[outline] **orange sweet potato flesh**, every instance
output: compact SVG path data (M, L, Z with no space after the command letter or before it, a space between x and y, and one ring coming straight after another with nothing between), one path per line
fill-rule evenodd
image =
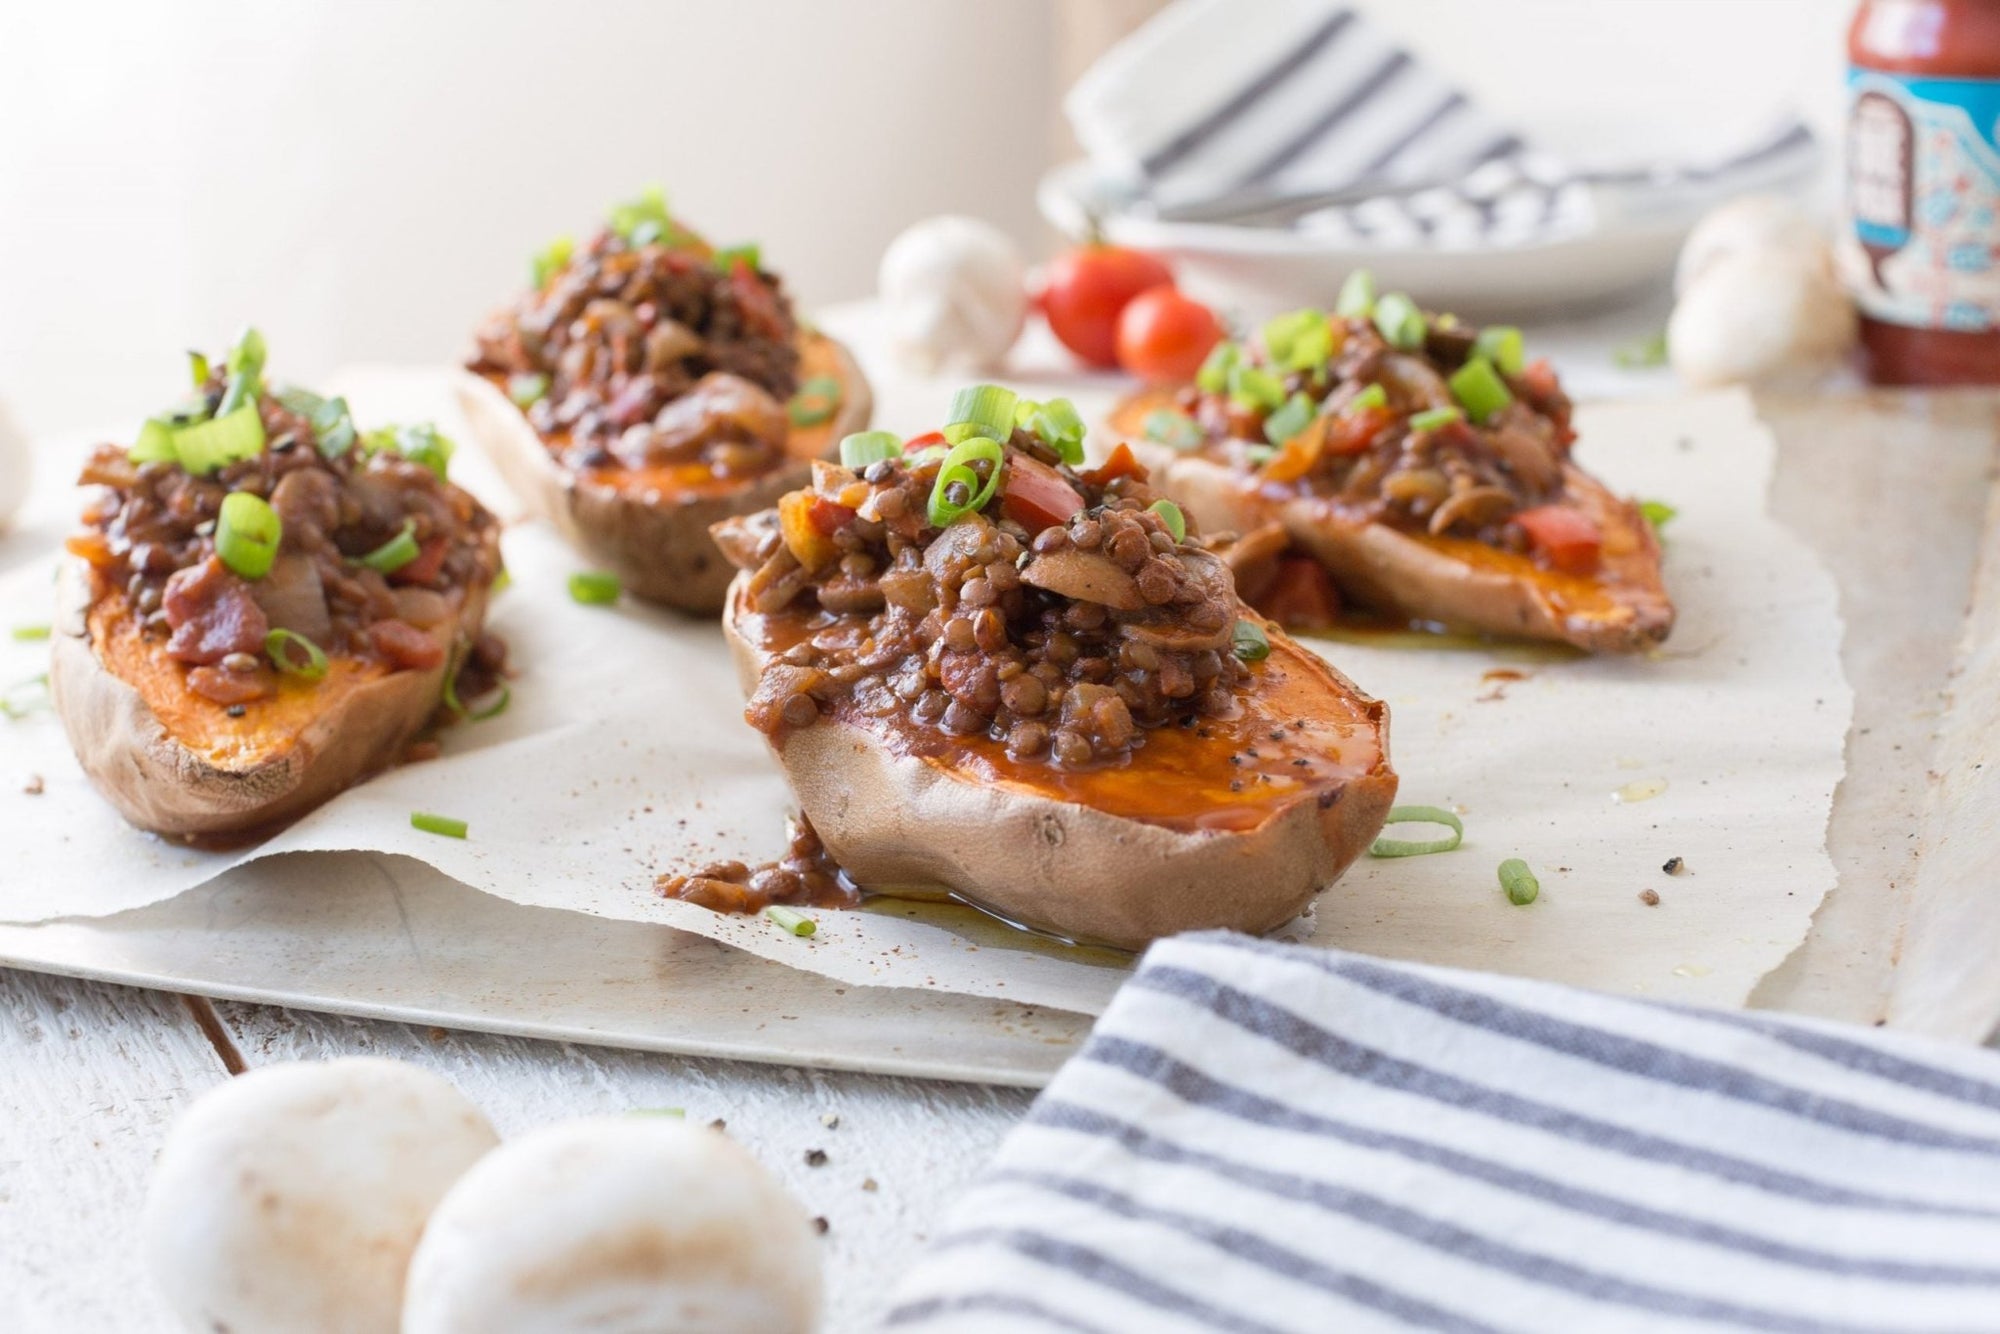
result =
M856 362L842 345L823 334L800 332L800 379L828 376L842 384L841 396L830 419L811 427L792 427L786 442L786 462L749 480L717 478L705 465L664 466L634 470L617 465L572 472L557 460L563 437L541 438L505 393L503 376L467 372L460 379L459 399L475 438L527 506L552 521L595 567L617 574L625 590L648 600L695 614L711 615L721 610L734 569L715 547L708 527L729 517L770 508L787 492L807 484L812 460L834 457L843 436L866 428L872 409L872 393Z
M394 671L371 660L329 654L329 673L318 683L283 677L275 695L244 704L241 718L187 689L187 667L167 657L141 633L128 601L81 560L69 558L60 572L50 682L54 703L83 768L106 798L134 825L169 836L195 838L253 834L294 819L346 788L397 762L441 701L446 667ZM470 644L483 624L486 589L468 589L456 614L431 632L450 650Z
M1134 948L1178 931L1221 927L1263 933L1297 916L1364 851L1382 826L1397 787L1388 756L1388 709L1272 626L1270 657L1255 665L1237 717L1146 732L1146 743L1121 763L1068 772L1038 760L1019 761L986 737L948 740L843 703L811 726L786 729L771 741L796 796L834 858L861 884L877 891L942 888L1015 922L1071 939ZM739 581L723 623L748 691L765 666L804 632L796 614L760 615L750 609Z
M1524 638L1564 642L1592 652L1640 652L1659 645L1671 630L1676 612L1664 588L1658 540L1635 504L1619 498L1575 464L1565 465L1563 502L1590 516L1603 534L1602 559L1595 573L1583 576L1550 569L1527 556L1462 537L1434 536L1368 521L1298 487L1273 485L1201 453L1183 453L1143 441L1143 422L1153 410L1172 405L1173 391L1152 389L1115 408L1109 423L1115 435L1134 441L1152 468L1154 483L1190 512L1205 531L1246 531L1274 521L1284 526L1294 546L1312 554L1332 573L1343 594L1362 607L1397 618L1440 622L1454 628Z

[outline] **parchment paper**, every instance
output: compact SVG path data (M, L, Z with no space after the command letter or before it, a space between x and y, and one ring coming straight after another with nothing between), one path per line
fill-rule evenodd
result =
M1385 954L1524 973L1593 986L1734 1004L1798 942L1833 875L1822 844L1851 704L1837 656L1840 629L1832 583L1813 557L1762 511L1772 445L1740 395L1586 411L1583 458L1618 487L1676 503L1667 574L1683 619L1667 651L1650 661L1584 661L1532 653L1318 645L1394 711L1392 746L1406 801L1462 806L1468 841L1453 855L1362 863L1319 902L1312 938ZM241 861L290 851L361 849L417 856L465 883L517 902L674 925L849 982L928 987L1094 1012L1124 975L1120 956L1050 947L962 910L888 905L871 912L821 912L811 940L657 897L656 875L715 856L770 857L782 847L786 791L759 738L740 720L741 696L716 629L636 606L581 608L563 590L579 560L539 526L519 526L504 542L515 581L493 613L521 671L507 715L447 734L444 758L390 772L344 795L255 851L232 855L194 853L128 830L88 788L49 714L0 726L0 833L11 853L0 875L0 920L100 915L167 898ZM343 385L364 421L427 415L457 425L443 374L346 376ZM877 375L879 424L908 432L930 424L950 389ZM49 560L36 557L0 578L0 624L47 620ZM1525 856L1542 875L1542 901L1525 909L1506 904L1493 868L1504 856ZM39 670L46 647L0 640L0 684ZM415 832L408 820L418 809L469 820L465 842ZM513 509L475 459L454 468L500 508ZM1666 790L1644 803L1615 803L1614 789L1663 780ZM1669 879L1658 868L1680 854L1692 873ZM1109 404L1068 384L1088 413ZM1525 680L1483 679L1493 667L1525 673Z

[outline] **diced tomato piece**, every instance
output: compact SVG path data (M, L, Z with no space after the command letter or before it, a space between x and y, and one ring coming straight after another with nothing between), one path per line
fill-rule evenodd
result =
M1577 509L1562 505L1546 505L1517 513L1513 518L1526 534L1532 549L1549 567L1562 572L1582 575L1594 572L1600 563L1603 541L1602 533L1595 521Z
M934 431L910 438L904 445L904 453L915 454L933 446L943 446L948 443L942 433Z
M422 544L418 556L389 575L389 583L400 585L433 586L440 575L449 545L445 536L436 536Z
M1084 480L1093 486L1104 486L1122 477L1132 477L1143 481L1149 476L1148 471L1138 460L1127 443L1121 441L1108 457L1103 465L1081 474Z
M371 623L366 632L370 645L379 656L396 669L427 670L443 664L446 650L431 634L399 619L387 619Z
M1326 569L1316 559L1291 553L1280 558L1277 574L1255 600L1256 609L1288 629L1310 630L1328 628L1336 621L1341 605L1339 593Z
M1030 456L1017 454L1008 459L1001 498L1002 513L1034 534L1060 523L1085 507L1084 500L1056 469Z
M1545 399L1554 398L1562 393L1557 375L1549 360L1542 358L1530 363L1523 369L1520 378L1524 386L1536 397Z
M1394 413L1388 408L1371 406L1355 411L1344 412L1329 420L1323 449L1336 456L1348 456L1363 452L1382 431L1394 421Z
M774 338L784 338L787 334L784 321L774 295L746 260L739 258L733 262L730 275L730 288L743 312L746 325L752 330Z
M808 516L812 524L821 534L830 537L855 518L857 511L816 494L811 498Z

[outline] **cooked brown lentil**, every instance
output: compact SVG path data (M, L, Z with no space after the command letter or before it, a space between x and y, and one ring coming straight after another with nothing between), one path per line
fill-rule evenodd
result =
M1230 649L1239 604L1228 568L1192 535L1177 543L1149 506L1156 498L1141 472L1110 478L1050 464L1047 446L1022 430L1007 444L1001 488L986 508L939 529L926 518L939 465L904 458L871 464L862 476L829 463L817 465L812 489L787 498L782 512L732 521L717 533L722 549L751 574L746 587L754 611L801 617L803 637L764 672L745 713L766 733L806 725L843 706L872 717L899 717L932 734L988 737L1019 758L1040 758L1066 769L1116 761L1143 745L1147 730L1231 710L1247 670ZM1062 497L1066 515L1040 509L1050 495Z
M471 369L499 376L545 375L546 391L526 409L529 421L573 469L703 464L717 478L754 476L781 462L788 426L785 404L800 387L796 320L779 278L738 257L720 266L708 246L690 238L635 247L606 228L545 283L491 317L479 331Z

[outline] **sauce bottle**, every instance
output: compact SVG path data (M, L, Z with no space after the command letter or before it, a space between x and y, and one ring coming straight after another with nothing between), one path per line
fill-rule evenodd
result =
M1866 372L1876 384L2000 384L2000 0L1862 0L1849 31L1847 202L1852 240L1846 270L1862 315L1862 345Z

